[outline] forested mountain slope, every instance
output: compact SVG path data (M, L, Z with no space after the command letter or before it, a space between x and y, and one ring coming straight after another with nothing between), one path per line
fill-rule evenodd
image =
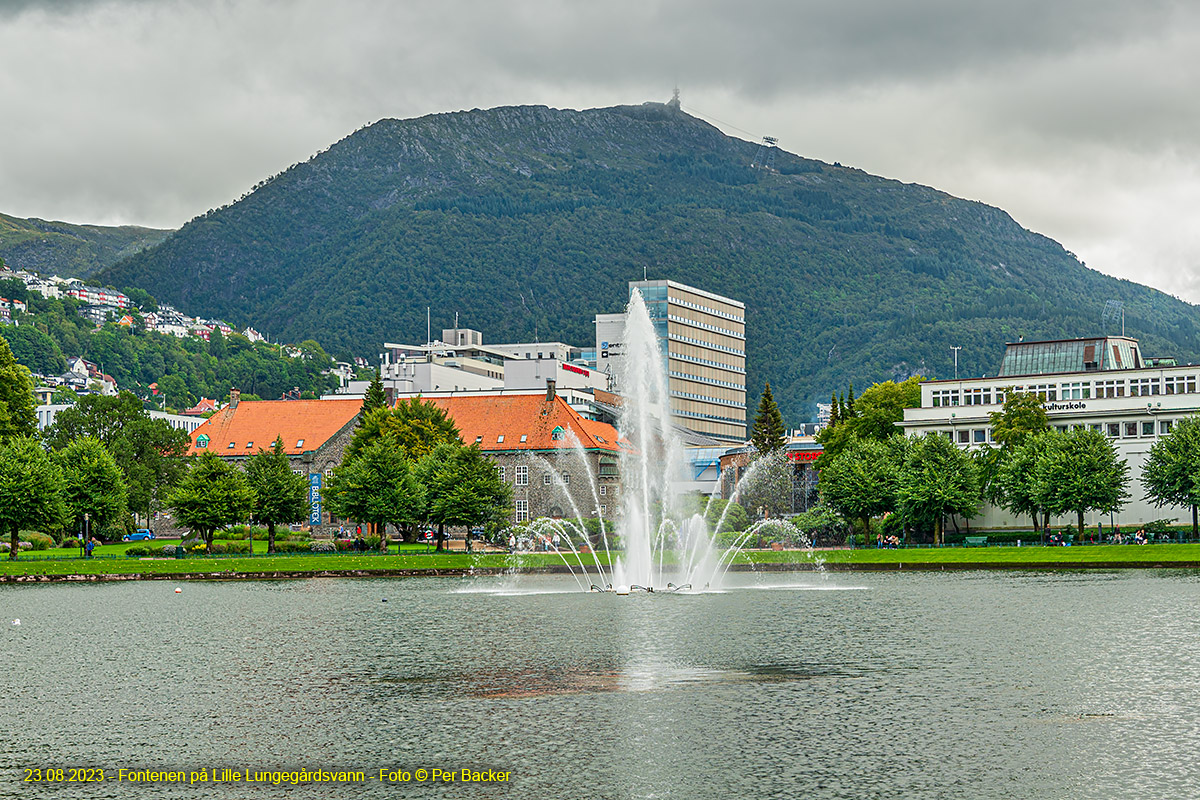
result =
M122 258L163 240L172 231L132 226L96 226L47 221L35 218L23 219L0 214L0 255L12 269L28 270L65 277L85 277L112 265Z
M373 359L382 341L418 341L424 338L426 305L432 307L434 331L453 322L483 330L487 341L558 339L582 345L594 342L592 314L622 307L630 279L669 278L741 299L747 304L750 397L769 379L788 423L803 421L834 388L920 373L945 377L953 372L950 345L961 345L960 374L994 373L1006 339L1095 335L1108 299L1123 301L1127 333L1142 338L1145 353L1194 360L1200 352L1197 308L1154 290L1088 270L1056 242L1027 230L995 207L778 151L772 169L753 168L759 145L725 136L713 126L663 104L586 110L510 107L377 122L262 183L241 200L193 220L160 244L125 259L102 275L105 283L145 287L161 299L203 313L249 323L289 341L315 337L333 352L348 348Z

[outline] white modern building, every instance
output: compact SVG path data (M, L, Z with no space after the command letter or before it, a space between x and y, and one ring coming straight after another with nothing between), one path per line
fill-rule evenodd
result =
M159 419L165 421L173 428L185 430L190 434L197 428L206 421L203 417L175 415L155 410L148 410L147 414L153 419ZM43 431L54 424L55 417L59 411L73 406L69 404L44 404L36 407L36 411L38 430Z
M921 408L906 409L901 426L907 434L939 433L965 449L978 449L993 443L989 414L1001 411L1006 394L1017 392L1042 394L1050 424L1062 431L1079 426L1097 430L1111 439L1120 458L1126 459L1130 467L1129 500L1121 512L1112 515L1093 513L1084 516L1087 526L1116 524L1125 528L1160 518L1190 524L1190 509L1172 506L1158 507L1142 498L1145 492L1140 479L1150 447L1171 429L1176 420L1200 412L1200 365L1179 365L1172 359L1145 358L1136 339L1110 336L1085 339L1008 343L1003 362L996 377L929 381L921 385ZM987 506L970 522L973 528L1029 527L1032 520L1016 518L1002 510ZM1076 519L1052 518L1052 525L1074 525Z

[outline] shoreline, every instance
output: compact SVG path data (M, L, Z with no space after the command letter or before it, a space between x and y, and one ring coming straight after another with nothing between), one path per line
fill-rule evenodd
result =
M183 572L156 572L46 574L0 575L0 584L41 583L84 583L153 580L195 581L199 580L220 581L292 580L314 578L396 578L494 576L506 574L529 575L571 574L563 564L522 569L454 567L438 568L288 570ZM1200 569L1200 561L1145 560L1138 561L954 562L895 562L825 563L822 568L825 572L894 572L1030 571L1079 570L1096 571L1149 569ZM811 562L732 564L729 572L820 572Z

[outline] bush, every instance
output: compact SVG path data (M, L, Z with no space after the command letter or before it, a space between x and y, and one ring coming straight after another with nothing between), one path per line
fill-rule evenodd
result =
M175 556L176 545L163 545L161 548L161 554L168 556Z
M38 551L42 551L50 549L54 546L54 541L52 537L42 533L29 531L21 534L22 543L21 549L28 549ZM28 548L23 545L29 544Z
M232 554L250 554L252 551L252 542L248 540L235 540L223 542L224 552Z
M285 541L276 541L276 551L284 553L309 552L311 551L309 543L305 541L294 541L289 540Z
M60 547L65 549L74 548L79 548L81 544L78 538L67 538L61 543Z
M141 557L153 555L154 553L153 549L149 546L137 545L129 547L125 551L125 555L128 557Z
M312 541L309 547L310 551L316 553L332 553L337 551L337 547L332 541Z

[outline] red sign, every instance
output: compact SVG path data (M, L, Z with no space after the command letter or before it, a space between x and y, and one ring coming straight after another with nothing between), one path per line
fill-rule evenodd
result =
M590 374L588 370L569 364L563 363L561 365L562 369L579 374L587 378Z
M813 451L789 451L787 454L789 460L796 462L812 462L816 460L822 455L823 451L819 450Z

